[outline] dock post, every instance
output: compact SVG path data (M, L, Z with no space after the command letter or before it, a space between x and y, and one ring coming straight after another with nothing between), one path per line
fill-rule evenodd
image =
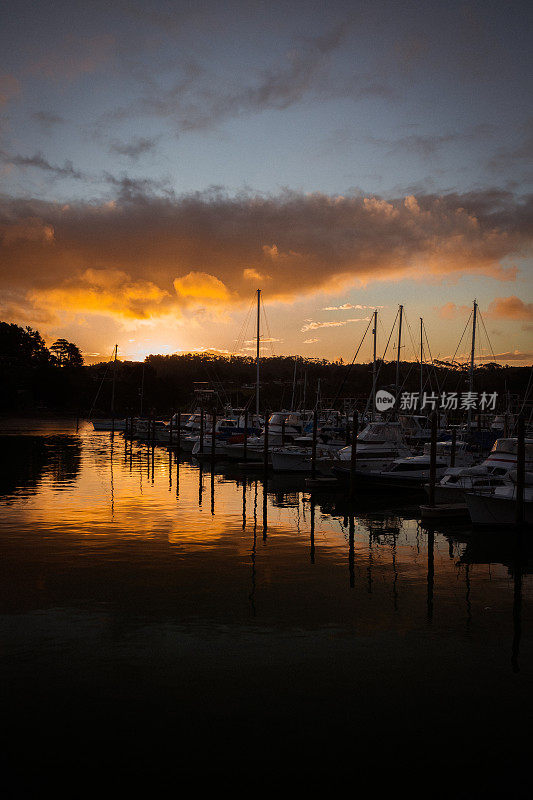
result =
M355 496L356 474L357 443L358 427L358 413L354 408L353 415L351 445L350 470L350 500L353 500Z
M287 418L283 417L281 425L281 445L284 446L285 444L285 435L286 423L286 419Z
M200 423L199 446L199 453L201 454L203 453L204 433L204 410L202 407L200 415Z
M436 474L437 432L437 415L432 412L431 425L430 463L429 490L429 506L433 508L435 505L435 494Z
M244 416L244 428L243 451L243 460L246 461L247 459L247 450L248 428L248 411L246 408ZM252 418L253 421L253 415Z
M213 475L213 466L215 458L215 454L216 438L215 439L216 431L216 417L217 417L215 409L213 409L212 414L212 424L211 447L212 472Z
M523 525L525 521L524 506L525 466L525 436L524 415L520 414L517 421L517 468L516 491L516 524L518 528Z
M314 481L316 477L316 461L317 439L317 425L318 421L317 416L317 410L315 409L313 413L312 453L311 462L311 477Z
M178 464L179 462L179 452L181 448L181 411L178 410L177 415L177 442Z
M453 428L452 431L451 456L450 454L450 467L455 467L456 455L457 428Z
M311 491L310 500L310 558L311 564L315 564L315 495L313 491Z
M268 455L269 433L269 413L267 410L265 413L264 442L264 465L265 481L268 471Z
M171 449L173 445L173 419L174 413L172 409L171 411L170 419L169 440L169 445Z
M349 555L348 559L349 565L349 586L353 589L355 585L355 552L354 548L355 526L354 514L350 514L349 519Z

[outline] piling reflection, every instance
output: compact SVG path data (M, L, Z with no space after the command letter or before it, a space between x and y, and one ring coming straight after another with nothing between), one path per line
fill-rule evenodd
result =
M495 732L505 731L497 745L509 754L521 740L514 734L513 717L525 703L527 680L531 675L531 633L526 624L525 603L532 586L530 540L472 535L461 529L421 528L414 507L384 497L377 499L307 490L302 479L242 470L231 464L205 462L159 447L81 428L78 433L12 438L3 449L10 454L9 469L2 463L0 506L0 624L3 644L0 683L16 720L23 706L32 710L24 725L28 731L37 718L50 721L67 696L75 704L100 702L106 722L119 701L129 710L141 705L158 719L165 713L204 733L218 723L218 739L231 738L231 731L269 730L276 741L287 730L288 749L303 737L322 736L338 754L339 742L348 742L352 754L368 743L363 757L375 773L396 756L403 740L416 743L415 756L405 748L397 765L418 768L419 746L428 739L426 756L432 760L453 741L470 764L473 749L493 752ZM384 753L383 730L397 733ZM171 728L167 753L177 753ZM231 740L232 757L238 752L238 737Z
M206 574L211 572L234 610L237 600L230 587L238 580L238 563L244 558L250 566L248 599L253 616L258 616L257 597L267 598L275 585L281 593L289 590L288 574L308 590L305 616L314 623L354 625L342 587L356 595L363 611L358 617L358 628L417 627L421 607L425 607L425 624L435 626L436 583L438 587L438 618L450 612L450 599L458 592L458 573L462 587L464 613L453 621L473 637L480 618L480 603L490 607L490 595L512 574L513 668L518 669L520 645L523 578L529 575L527 546L518 551L511 544L488 537L461 538L461 534L419 529L412 507L392 509L387 502L369 509L367 497L348 502L342 496L306 491L299 477L265 475L262 470L252 479L232 467L210 459L208 467L175 451L106 434L81 431L77 435L45 437L5 437L4 451L10 454L10 469L2 472L3 507L12 506L23 488L36 499L18 512L28 531L45 524L57 534L67 530L83 536L112 537L115 556L125 571L131 566L120 544L128 537L140 542L164 541L180 548L181 556L210 553L212 561L196 576L193 563L180 562L180 569L190 572L190 582L202 586ZM288 620L305 613L289 603L282 614ZM62 504L56 493L69 486L69 500ZM205 468L209 474L209 505L205 507ZM261 614L272 615L275 608L262 601ZM321 568L318 573L305 572L305 563ZM319 592L315 581L325 581Z

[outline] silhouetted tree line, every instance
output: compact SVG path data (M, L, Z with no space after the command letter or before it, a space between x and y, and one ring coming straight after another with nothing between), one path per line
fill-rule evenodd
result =
M78 387L83 381L83 358L78 347L65 339L59 339L48 348L39 332L29 327L23 328L15 324L0 322L0 409L11 411L20 411L33 410L43 407L65 411L74 409Z
M51 412L98 416L110 414L113 372L115 376L115 411L117 416L129 413L138 415L141 411L166 416L173 410L193 409L199 396L194 390L205 388L214 390L213 400L221 411L226 404L235 407L254 406L255 388L255 361L249 356L223 356L215 354L150 355L142 362L121 361L84 366L78 348L65 340L59 340L47 350L39 332L0 322L0 374L3 390L0 397L1 408L8 412L46 410ZM312 409L319 393L323 403L341 408L355 400L359 409L363 408L372 388L372 364L349 364L318 359L281 356L261 359L261 408L275 409L305 406ZM503 410L508 392L516 399L524 397L531 371L530 367L504 366L488 363L475 369L475 391L498 392L500 406ZM468 390L468 369L463 365L439 363L424 366L424 391L437 393ZM400 362L400 391L417 392L420 387L420 369L418 363ZM378 388L394 390L396 370L395 362L378 362Z

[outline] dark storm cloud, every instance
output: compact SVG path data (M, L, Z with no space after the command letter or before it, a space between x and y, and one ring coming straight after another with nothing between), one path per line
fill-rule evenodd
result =
M87 176L79 170L76 170L70 160L66 160L62 166L52 164L44 157L42 153L38 152L31 156L23 156L19 154L14 155L10 155L0 150L0 159L3 163L21 167L27 167L39 169L56 177L66 177L78 180L85 180Z
M495 126L488 124L481 124L465 131L454 131L441 134L422 134L416 133L394 139L385 139L373 136L367 136L366 141L375 145L387 148L388 155L395 156L405 153L427 158L434 155L445 146L450 144L471 142L492 136L496 130Z
M136 137L129 142L125 142L115 139L110 144L109 149L112 154L123 155L133 160L137 160L141 156L154 150L158 142L159 138L140 137Z
M54 178L67 178L82 181L86 181L92 185L98 184L110 186L113 191L113 196L119 200L129 200L142 197L152 197L157 194L162 195L175 196L167 179L160 179L141 177L134 177L124 174L118 176L106 171L100 174L93 174L85 173L75 168L71 161L67 160L62 166L51 164L40 152L32 156L12 155L0 150L0 162L10 165L25 168L34 168L40 170Z
M32 114L32 119L36 120L40 124L43 129L48 130L52 128L57 125L63 124L66 120L64 118L58 115L44 111L39 111Z
M389 96L391 91L385 80L369 74L356 74L346 78L337 77L333 82L329 74L330 58L342 45L351 26L350 21L344 21L321 36L296 38L283 61L268 69L259 70L244 84L225 85L218 77L191 60L181 66L182 76L170 89L162 90L148 73L142 78L149 91L128 105L105 115L100 122L100 126L138 116L154 116L171 119L177 131L196 131L209 129L228 119L269 110L283 111L308 98L352 97Z
M163 179L159 180L150 178L136 178L126 175L118 176L105 172L101 179L116 191L116 199L119 201L133 201L142 202L154 199L155 195L162 194L173 197L174 193L167 179Z
M531 166L533 162L533 116L522 126L522 141L518 146L512 147L502 147L498 148L488 163L489 168L494 172L504 172L516 167L524 166L531 175Z
M167 198L144 192L142 184L110 176L109 181L117 192L116 201L61 204L39 201L5 199L0 203L1 285L17 293L18 301L40 311L58 309L144 319L201 305L223 308L247 301L259 282L272 299L289 301L320 291L336 291L355 282L396 281L406 277L424 280L468 274L486 275L511 281L517 271L503 267L503 261L529 254L533 237L533 198L518 199L497 189L465 194L407 196L390 200L374 197L344 197L286 192L278 196L248 195L229 197L220 191Z

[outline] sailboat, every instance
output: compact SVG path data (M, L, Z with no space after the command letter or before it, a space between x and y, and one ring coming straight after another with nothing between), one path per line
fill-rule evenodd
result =
M112 379L111 414L109 418L103 418L91 420L95 431L123 431L126 427L126 419L116 419L114 414L115 392L116 369L116 365L118 350L118 344L116 344L114 349ZM96 402L100 388L94 401Z

